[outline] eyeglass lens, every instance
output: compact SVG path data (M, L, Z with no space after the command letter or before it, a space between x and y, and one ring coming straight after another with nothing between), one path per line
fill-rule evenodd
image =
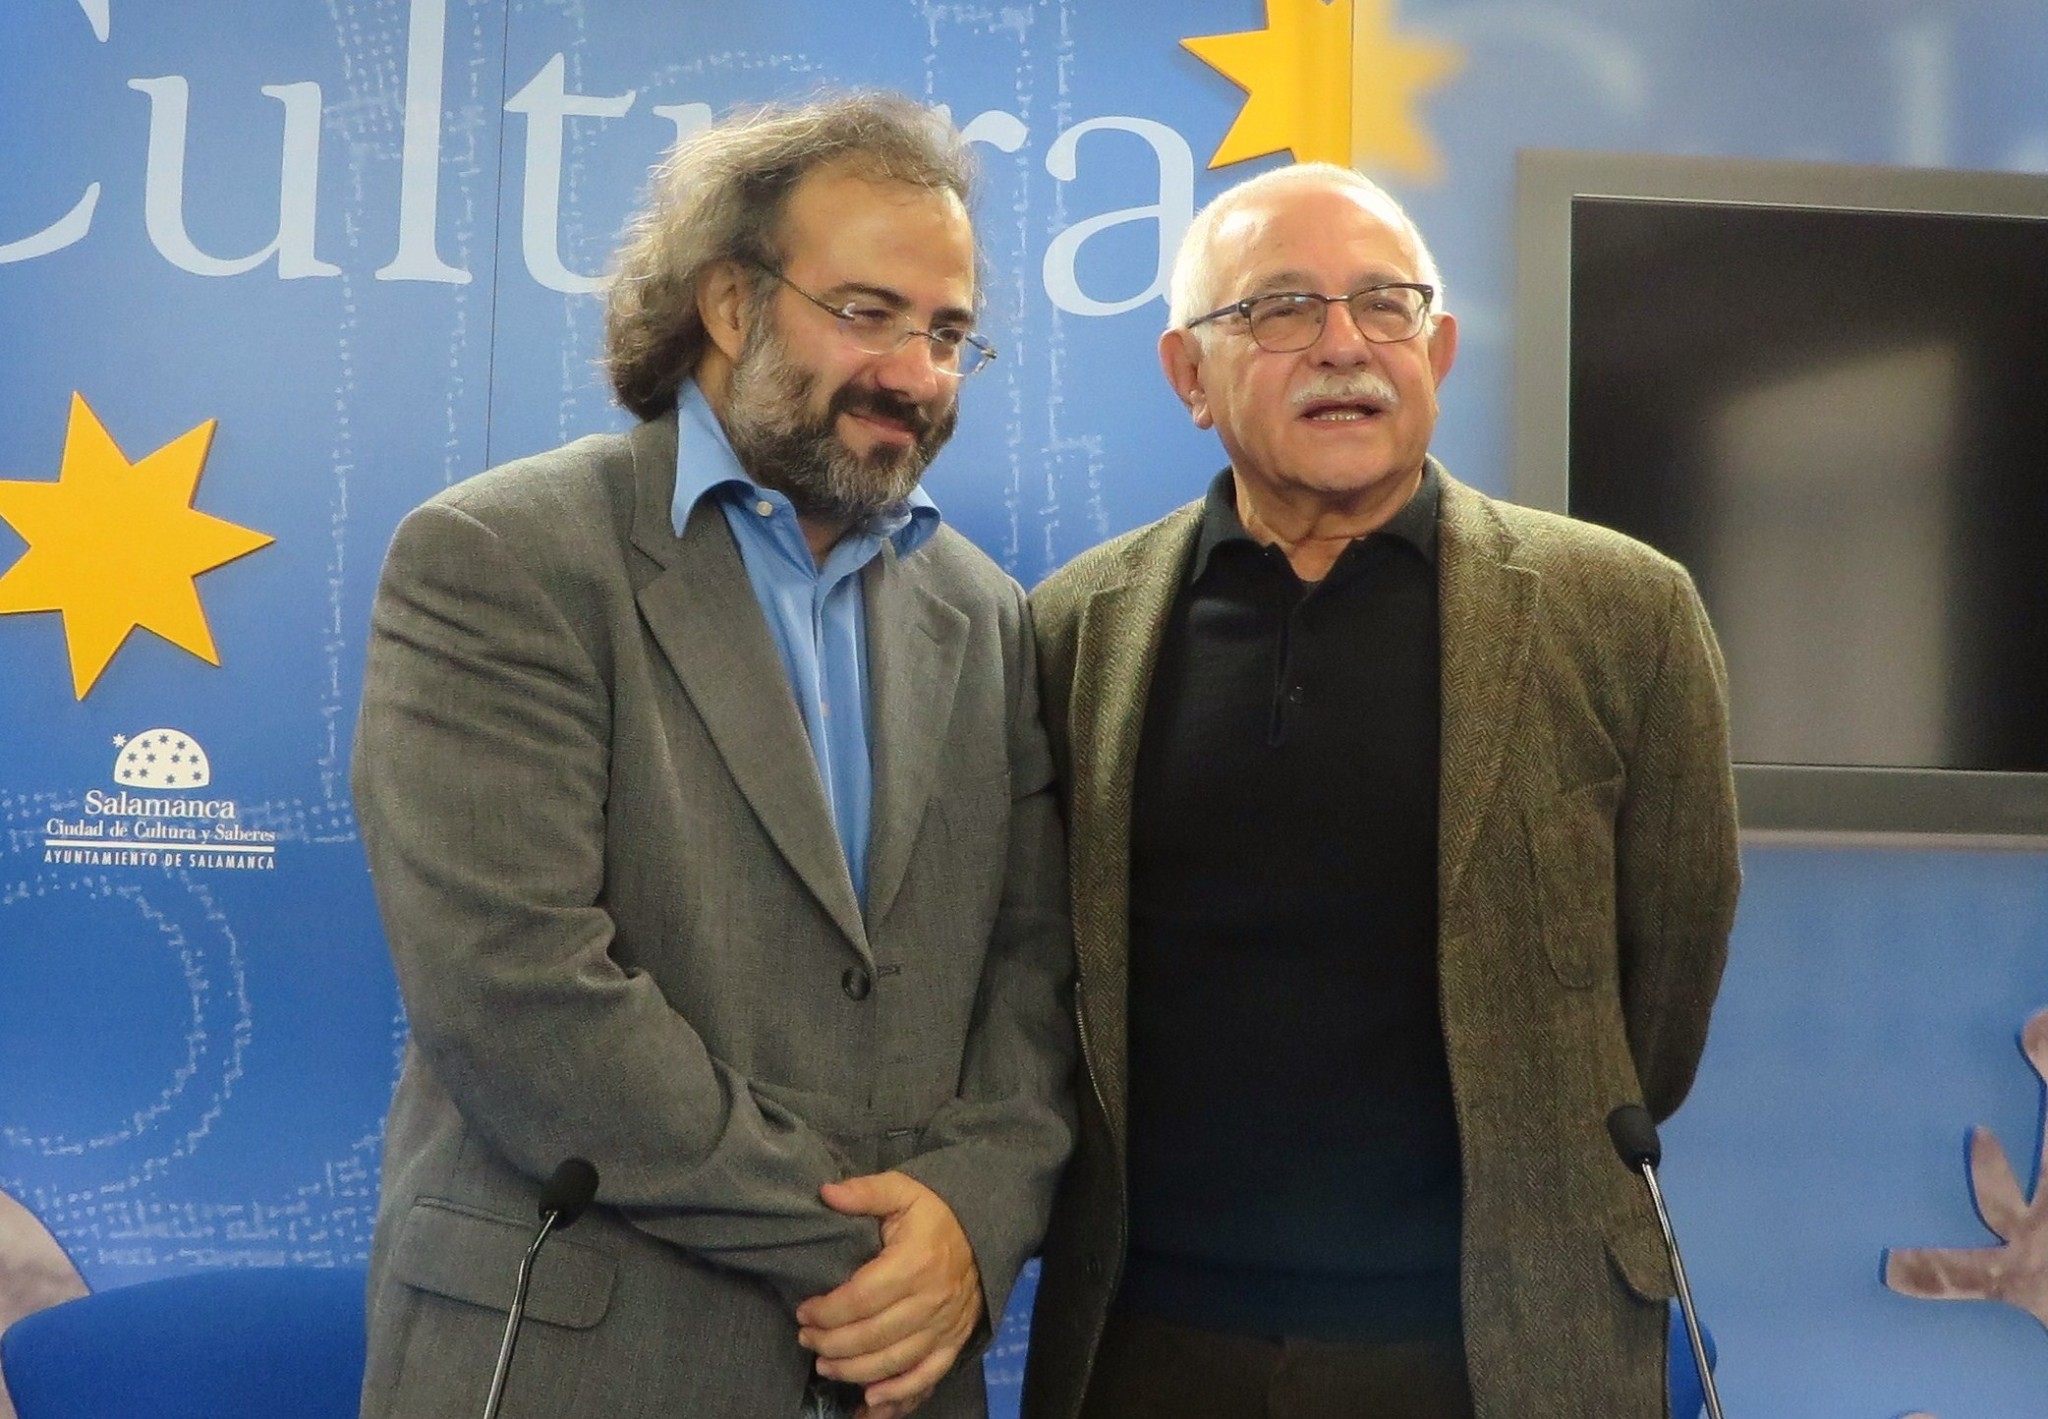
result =
M1325 327L1329 302L1316 294L1280 293L1253 301L1247 313L1251 336L1258 345L1272 352L1295 352L1313 345ZM1396 287L1356 291L1344 300L1361 334L1368 340L1385 343L1407 340L1420 331L1426 303L1418 291Z
M932 331L917 330L903 314L879 308L851 307L835 312L855 347L866 353L881 356L893 354L912 338L924 338L929 345L931 361L936 368L963 376L975 372L986 360L985 352L961 331L949 328Z

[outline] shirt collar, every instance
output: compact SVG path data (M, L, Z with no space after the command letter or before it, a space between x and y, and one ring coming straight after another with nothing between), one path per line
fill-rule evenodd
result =
M729 502L788 501L783 493L760 486L747 477L714 410L694 379L685 379L679 390L677 404L677 463L671 515L673 531L680 537L695 506L709 494ZM879 512L857 532L893 543L898 556L907 556L923 546L937 530L942 518L938 507L920 485L902 501Z
M1441 495L1441 478L1435 459L1426 457L1422 479L1408 502L1372 535L1385 534L1409 544L1432 568L1437 564L1438 538L1438 512ZM1215 550L1226 543L1237 542L1256 545L1242 522L1235 505L1235 485L1231 469L1226 467L1212 480L1204 500L1202 518L1189 577L1191 583L1202 577Z

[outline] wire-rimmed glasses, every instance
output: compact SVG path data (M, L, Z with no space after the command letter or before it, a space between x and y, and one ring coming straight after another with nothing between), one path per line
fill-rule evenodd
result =
M877 356L893 355L911 339L921 337L929 343L931 363L939 374L962 380L985 368L999 353L991 343L969 327L943 324L933 329L917 329L902 312L869 300L854 299L835 306L794 282L773 266L758 262L760 269L836 319L843 334L858 351Z

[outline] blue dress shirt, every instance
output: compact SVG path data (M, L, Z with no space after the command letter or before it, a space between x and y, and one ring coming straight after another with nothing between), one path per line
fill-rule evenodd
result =
M843 536L820 564L810 551L793 505L783 493L758 486L746 477L713 410L694 380L684 382L678 397L678 454L671 524L680 536L694 507L707 496L715 499L735 537L749 580L781 656L806 731L858 902L865 904L867 853L872 811L872 757L864 595L858 573L891 541L899 557L913 553L935 533L940 521L939 509L921 489Z

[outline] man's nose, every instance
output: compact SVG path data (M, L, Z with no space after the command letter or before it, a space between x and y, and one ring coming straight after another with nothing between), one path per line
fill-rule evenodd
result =
M877 358L877 383L919 404L931 402L953 381L937 364L938 347L931 339L919 333L910 333L892 354Z
M1326 303L1324 324L1312 349L1313 356L1320 362L1358 364L1370 358L1374 342L1367 339L1353 314L1348 300Z

